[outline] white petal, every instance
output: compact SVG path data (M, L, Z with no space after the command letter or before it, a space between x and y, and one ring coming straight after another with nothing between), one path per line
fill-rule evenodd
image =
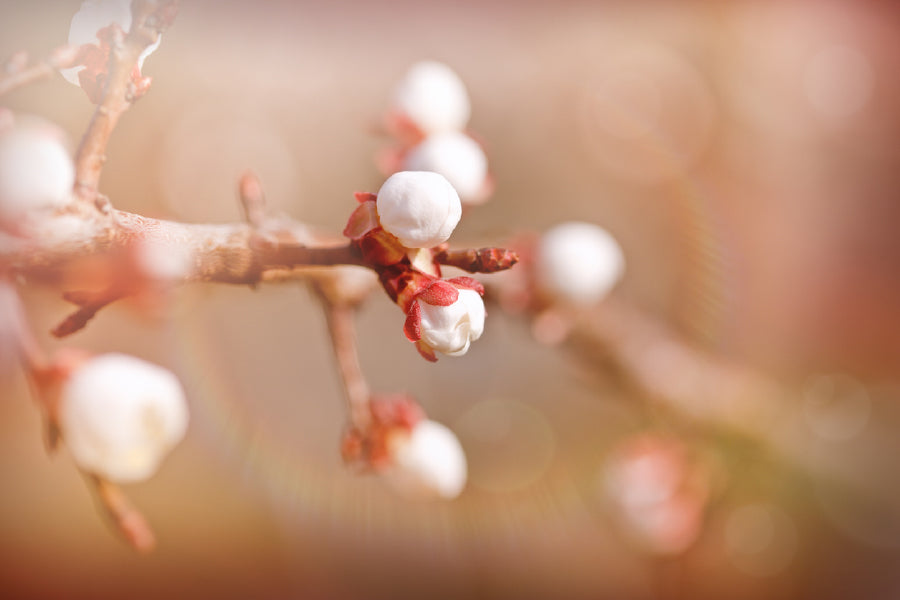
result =
M423 341L435 350L450 356L459 356L466 353L472 341L476 340L483 334L485 313L483 301L477 291L461 288L457 301L448 306L436 306L421 302L421 322Z
M403 169L413 171L431 171L443 175L457 191L463 201L478 196L483 190L487 173L487 160L481 147L467 135L457 132L449 132L430 136L413 148L405 158Z
M451 499L458 496L464 488L467 476L467 466L464 452L456 436L445 425L429 420L423 420L416 425L410 433L398 432L391 441L392 466L386 471L384 475L389 484L402 493L410 497Z
M458 194L444 177L436 173L403 171L394 174L385 181L377 195L376 206L380 222L384 229L398 238L402 244L410 248L429 248L439 245L448 239L461 218L462 209Z
M605 230L593 224L577 222L570 222L556 226L543 235L539 246L536 267L537 282L542 291L558 301L582 305L594 303L605 297L623 275L625 266L623 254L616 240Z
M74 176L74 165L62 141L62 134L54 125L38 120L19 124L13 129L0 136L0 216L7 219L15 219L27 212L58 208L70 203Z
M470 103L465 86L456 73L445 64L433 61L423 61L413 65L395 91L394 100L394 108L408 117L426 134L445 131L460 130L466 126L470 116Z
M185 435L188 416L184 393L177 379L167 370L136 358L119 354L107 354L93 358L76 370L65 384L61 392L60 423L64 439L75 461L84 469L114 481L127 482L146 479L154 473L165 456Z

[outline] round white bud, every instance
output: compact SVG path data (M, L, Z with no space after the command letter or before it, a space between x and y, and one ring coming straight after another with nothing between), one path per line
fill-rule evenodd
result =
M412 66L395 90L393 108L407 117L425 134L464 129L470 117L470 101L464 84L455 72L445 64L434 61L421 61Z
M76 463L83 469L113 481L128 482L143 480L151 476L168 453L185 435L188 419L188 413L183 389L174 375L167 370L142 360L122 354L107 354L92 358L74 371L61 390L59 420L64 439Z
M0 135L0 218L12 220L30 212L63 207L71 201L75 174L73 162L64 146L62 133L53 125L39 121L32 121L15 127Z
M115 23L125 32L129 31L132 23L131 0L85 0L81 5L78 11L73 17L70 26L68 44L73 45L96 44L98 31ZM84 67L80 66L67 69L61 69L60 72L66 80L75 85L80 85L78 74ZM138 69L142 68L144 59L157 49L161 41L161 37L140 55L138 62Z
M462 210L460 198L453 186L440 174L428 172L403 171L391 175L382 186L377 194L376 207L380 222L384 229L398 238L402 244L410 248L430 248L445 242L450 236L461 218Z
M544 234L540 241L535 264L537 284L540 290L555 300L577 305L591 304L605 297L623 275L625 266L624 256L616 240L605 230L595 225L581 222L570 222L555 226Z
M404 169L412 171L429 171L438 173L444 176L456 190L463 201L477 197L483 191L487 172L487 159L481 147L471 137L459 132L447 132L428 137L409 151L404 161Z
M421 324L422 342L435 350L450 356L461 356L467 352L471 343L480 338L484 330L485 310L483 300L478 292L470 289L460 289L457 301L447 307L421 302Z
M384 473L385 480L399 492L409 497L422 498L438 498L451 499L457 497L465 486L467 475L467 467L465 455L458 439L446 426L431 420L422 420L414 426L410 432L400 430L392 434L389 442L392 464Z

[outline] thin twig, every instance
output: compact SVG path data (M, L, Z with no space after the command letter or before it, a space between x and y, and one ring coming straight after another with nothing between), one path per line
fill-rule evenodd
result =
M53 74L54 70L52 66L45 62L41 62L32 66L12 73L0 78L0 96L4 95L18 88L23 87L49 77Z
M154 533L143 515L130 501L119 486L96 475L84 472L88 485L95 491L98 502L113 524L129 544L136 550L143 552L147 552L153 549L156 542Z
M493 273L511 268L519 259L517 253L506 249L488 247L479 249L451 250L444 248L437 251L434 257L439 264L451 266L473 273Z
M370 393L366 380L359 363L353 307L329 301L325 294L319 294L325 313L333 349L343 384L348 405L350 423L359 431L367 431L371 420Z
M129 32L124 38L113 43L106 82L106 87L75 155L76 179L76 195L88 204L93 202L98 191L101 172L106 159L106 148L111 135L119 119L134 101L137 91L133 76L139 58L144 51L158 40L160 34L174 17L176 2L143 0L133 3L134 14Z
M254 229L259 229L263 227L266 220L266 204L265 197L261 182L257 175L251 171L247 171L241 178L239 184L239 196L244 213L246 222Z

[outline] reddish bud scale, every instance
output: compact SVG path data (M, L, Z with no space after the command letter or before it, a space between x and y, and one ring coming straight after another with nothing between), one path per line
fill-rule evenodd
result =
M389 442L392 435L400 431L410 432L425 416L424 412L411 396L400 394L381 397L373 397L370 402L371 421L367 429L363 430L353 427L346 431L341 442L341 451L344 461L349 464L354 464L365 470L379 470L388 467L391 461Z

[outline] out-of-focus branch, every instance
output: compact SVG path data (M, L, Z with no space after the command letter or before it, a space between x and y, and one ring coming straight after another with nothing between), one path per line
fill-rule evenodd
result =
M146 89L149 81L145 80L136 82L134 77L139 58L144 51L158 40L161 33L172 21L177 10L177 0L140 0L133 3L132 24L128 33L122 37L121 30L115 30L118 34L113 41L105 89L75 155L76 181L76 195L86 203L93 202L97 194L101 172L106 159L106 148L112 132L121 116Z
M89 486L95 491L98 502L113 524L129 544L138 551L145 552L152 550L156 542L154 533L142 513L133 505L119 486L96 475L88 473L84 473Z
M51 53L49 58L27 67L27 55L23 52L19 52L13 55L6 63L3 71L0 75L0 96L19 88L26 86L51 76L60 69L71 67L77 62L80 49L76 46L62 46Z
M600 307L584 315L571 326L566 342L568 347L582 357L613 368L626 385L670 410L694 421L723 426L756 439L784 414L785 397L789 392L786 387L752 369L717 358L691 347L672 333L665 325L639 310L614 298L608 298Z

